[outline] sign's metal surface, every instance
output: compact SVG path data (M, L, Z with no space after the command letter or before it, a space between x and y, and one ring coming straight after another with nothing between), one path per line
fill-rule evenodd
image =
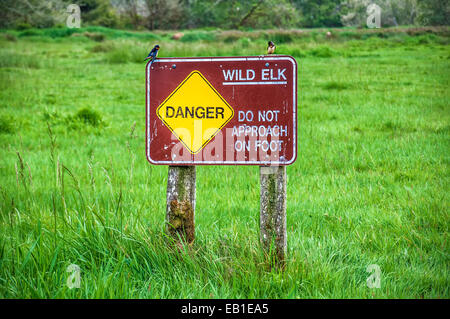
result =
M191 154L196 154L231 120L234 115L234 111L229 105L199 71L193 71L188 76L170 95L158 108L156 114L188 150Z
M146 145L147 157L151 164L172 165L290 165L296 160L297 152L297 64L294 58L287 56L257 56L253 57L160 58L146 68L147 111L146 128Z

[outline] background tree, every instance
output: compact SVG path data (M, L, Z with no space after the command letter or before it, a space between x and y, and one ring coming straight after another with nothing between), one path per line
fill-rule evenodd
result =
M5 28L12 28L17 27L21 28L30 27L39 27L37 28L50 27L61 22L63 18L64 11L67 6L63 0L50 0L46 1L34 0L0 0L0 27Z
M146 27L150 30L159 29L175 29L180 28L183 9L178 0L145 0L145 6L146 10L144 19Z
M418 12L417 0L379 0L375 1L369 0L347 0L342 2L341 21L344 26L355 26L364 27L366 26L367 12L367 7L372 3L379 5L381 9L381 26L385 27L403 25L411 25L415 24L416 19Z
M317 0L313 1L309 0L294 0L293 2L300 12L301 14L301 22L302 26L307 27L338 27L342 26L340 11L342 6L342 0Z
M73 3L80 5L82 25L97 25L118 28L174 29L211 28L235 29L244 28L251 29L329 27L351 26L366 27L367 7L374 2L381 7L381 23L383 27L402 25L449 25L450 0L45 0L0 0L0 28L49 27L65 23L67 5Z
M246 26L261 29L274 28L291 28L298 27L300 20L299 13L293 4L287 0L266 0L257 2L241 20L238 26Z
M82 22L83 23L98 25L109 27L120 27L119 17L116 9L109 0L81 0L77 1L71 0L71 3L77 4L80 6Z
M129 25L134 29L138 29L142 22L142 18L140 14L142 10L142 5L141 1L137 0L120 0L116 5L121 15L123 21L122 21L125 26Z
M425 25L449 25L450 7L449 0L418 0L419 14L418 18L418 22Z

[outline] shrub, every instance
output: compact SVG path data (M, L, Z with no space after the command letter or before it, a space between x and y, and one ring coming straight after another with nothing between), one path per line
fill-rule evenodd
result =
M0 67L8 67L31 68L39 68L42 66L41 61L39 58L33 55L26 55L5 51L0 52Z
M139 63L143 63L143 62L145 58L148 54L150 50L140 46L133 45L133 46L129 48L130 60L129 59L130 62Z
M47 110L45 110L42 114L43 119L45 122L49 122L53 123L57 122L61 120L61 115L57 112L59 111L53 111L51 112ZM52 104L54 104L53 102Z
M36 30L34 29L29 29L24 31L19 34L19 37L30 36L37 36L41 34Z
M340 38L347 39L361 39L362 35L359 33L352 31L342 31L338 34Z
M5 133L3 134L8 134L13 132L14 131L12 123L13 121L12 117L0 116L0 134Z
M237 41L241 38L241 34L234 34L236 33L232 34L234 33L230 34L224 37L223 41L226 43L231 43Z
M329 58L337 55L337 52L334 50L326 46L323 46L310 50L310 54L313 56L323 58Z
M97 42L101 42L105 40L106 36L104 34L100 33L98 33L84 32L83 35L88 38L92 40Z
M108 52L105 61L111 64L115 64L126 63L130 61L130 53L124 49L116 48L118 49L112 49L114 50Z
M107 43L98 44L94 46L89 50L94 53L103 52L109 52L113 50L114 48L114 44L111 42L105 42Z
M428 44L437 43L439 39L436 35L432 34L428 34L426 35L422 35L417 37L417 43L420 44Z
M53 38L58 38L71 36L72 34L80 32L79 31L79 29L73 28L47 28L49 29L44 29L42 32L43 35Z
M17 41L17 37L13 34L7 33L6 32L3 36L6 40L11 42L15 42Z
M238 42L241 47L246 48L251 44L251 40L249 38L245 37L240 39L239 38Z
M344 90L349 88L350 87L348 84L339 82L331 81L333 82L329 82L323 85L323 88L327 90Z
M96 46L91 49L92 52L107 52L105 60L107 63L114 64L127 63L131 62L136 63L143 63L145 58L150 50L136 43L130 44L124 44L116 46L104 45L106 46Z
M307 55L299 49L297 48L293 48L295 49L290 49L290 50L288 49L286 53L289 55L293 56L294 57L304 57Z
M291 34L287 32L276 32L272 33L269 33L268 35L268 39L269 39L277 44L278 43L288 43L293 41L293 38Z
M185 42L191 42L203 40L206 41L211 41L215 40L215 34L214 34L211 32L203 32L199 31L201 32L190 32L185 34L180 40L180 41Z
M89 108L82 108L75 114L74 118L85 124L91 125L96 127L100 125L102 122L102 118L100 114L96 111Z
M29 23L21 22L23 23L18 23L16 26L16 30L22 31L23 30L31 29L32 27Z

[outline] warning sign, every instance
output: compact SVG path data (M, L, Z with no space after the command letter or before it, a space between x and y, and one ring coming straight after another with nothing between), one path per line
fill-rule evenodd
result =
M147 158L151 164L168 165L289 165L295 162L297 155L297 63L293 57L278 55L268 56L230 57L161 58L146 66L146 146Z
M234 115L234 111L231 107L199 71L193 71L179 85L156 110L158 116L171 131L183 144L192 154L198 153L231 119Z

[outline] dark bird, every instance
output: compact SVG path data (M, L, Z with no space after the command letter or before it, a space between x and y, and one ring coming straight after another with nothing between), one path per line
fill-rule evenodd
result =
M158 53L158 51L160 47L159 45L155 45L148 55L144 60L144 61L149 60L151 61L150 66L153 63L156 58L156 57Z
M276 48L275 44L271 41L268 42L267 54L272 54L274 53Z

